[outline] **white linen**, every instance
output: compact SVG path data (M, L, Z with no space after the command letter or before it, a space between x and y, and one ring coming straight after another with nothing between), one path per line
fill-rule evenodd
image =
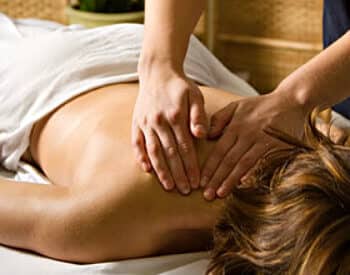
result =
M105 263L80 265L57 261L21 251L17 251L9 248L0 246L0 259L1 265L0 270L0 274L33 275L122 275L204 275L208 262L208 256L206 252L180 254L167 256L154 257Z
M0 129L0 163L7 169L15 171L18 167L19 159L28 147L30 132L34 123L57 107L73 97L98 87L114 83L134 81L138 80L137 67L143 36L143 26L135 24L122 24L92 29L86 29L76 26L64 26L46 21L32 20L15 21L0 13ZM246 95L256 95L254 89L245 82L231 73L194 37L192 36L185 63L185 72L191 78L202 84L227 90L235 90L237 94Z

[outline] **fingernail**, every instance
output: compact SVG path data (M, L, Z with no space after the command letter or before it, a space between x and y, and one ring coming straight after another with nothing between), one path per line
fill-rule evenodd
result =
M226 191L228 191L224 188L219 188L217 192L217 195L221 198L225 197L226 195Z
M195 126L195 130L199 132L200 134L205 135L206 133L206 128L202 125L198 124L196 125Z
M241 183L239 187L252 187L254 184L254 179L251 177L245 177L241 179L240 182Z
M148 167L147 163L143 162L142 164L142 168L146 173L148 171Z
M191 191L191 189L187 186L182 188L182 192L184 195L188 195Z
M207 176L206 178L205 176L201 179L200 184L201 185L199 186L204 187L208 184L209 180Z
M164 186L167 191L171 191L173 189L174 185L173 186L172 182L168 181L165 181L164 184Z
M210 188L206 190L205 190L204 194L204 198L210 201L214 199L215 197L215 190L211 188Z

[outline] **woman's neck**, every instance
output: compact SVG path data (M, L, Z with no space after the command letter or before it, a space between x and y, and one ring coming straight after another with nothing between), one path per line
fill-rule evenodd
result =
M223 209L224 201L218 199L212 202L205 201L201 191L194 191L190 196L185 197L179 194L173 194L176 199L174 200L175 204L171 205L172 200L168 200L168 204L164 204L163 219L161 230L157 234L157 242L156 247L158 248L156 252L157 255L172 253L181 253L195 251L207 250L211 248L212 234L212 230ZM182 196L180 200L178 196Z

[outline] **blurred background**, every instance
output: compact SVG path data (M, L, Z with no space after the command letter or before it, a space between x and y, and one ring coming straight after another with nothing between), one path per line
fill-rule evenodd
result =
M208 0L207 8L194 32L220 60L230 69L234 72L244 75L251 84L262 93L272 91L284 77L322 50L322 0ZM142 22L144 17L143 9L144 5L143 0L13 0L0 0L0 11L16 18L23 18L32 17L53 20L64 24L79 23L89 27L93 27L106 24L129 22Z

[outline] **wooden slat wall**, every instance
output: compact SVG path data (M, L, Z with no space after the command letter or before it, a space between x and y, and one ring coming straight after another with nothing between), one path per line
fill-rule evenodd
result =
M283 78L322 50L322 14L323 0L318 0L210 0L208 15L209 21L207 27L207 42L217 56L233 71L246 71L250 73L250 81L259 91L266 92L273 90Z
M21 18L33 17L38 18L57 21L57 22L64 23L66 22L65 17L64 10L66 3L67 5L67 0L0 0L0 11L7 14L12 17Z

